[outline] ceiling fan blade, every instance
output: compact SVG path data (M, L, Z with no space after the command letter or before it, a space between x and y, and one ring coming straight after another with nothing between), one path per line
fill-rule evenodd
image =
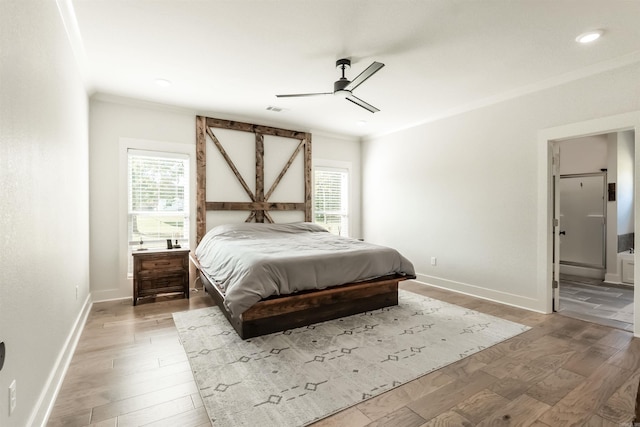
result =
M347 90L353 90L365 81L382 68L385 64L378 62L373 62L371 65L356 77L344 88Z
M380 111L379 109L358 98L353 95L348 95L346 99L363 108L373 113Z
M275 96L281 98L288 97L305 97L310 96L329 95L333 95L333 92L328 92L326 93L316 93L296 94L283 94L277 95Z

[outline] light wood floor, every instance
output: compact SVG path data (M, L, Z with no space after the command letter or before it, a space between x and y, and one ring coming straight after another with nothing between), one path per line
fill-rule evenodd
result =
M316 423L315 427L342 426L494 426L629 426L633 417L636 392L640 378L640 341L629 332L558 315L543 315L404 281L403 288L465 307L532 326L527 332ZM169 299L133 307L127 301L100 303L94 306L51 416L48 426L205 426L209 424L171 316L171 312L213 305L208 296L199 291L189 299Z

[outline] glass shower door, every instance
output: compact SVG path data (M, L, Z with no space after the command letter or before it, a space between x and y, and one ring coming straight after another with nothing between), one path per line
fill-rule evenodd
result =
M560 262L564 264L604 269L606 265L605 237L606 207L606 174L602 173L595 174L565 175L560 177Z

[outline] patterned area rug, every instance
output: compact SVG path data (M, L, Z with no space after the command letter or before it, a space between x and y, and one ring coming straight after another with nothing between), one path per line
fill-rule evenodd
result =
M174 319L208 414L214 426L297 426L306 425L461 359L529 329L525 326L405 291L400 291L399 305L310 326L242 341L217 307L174 313Z

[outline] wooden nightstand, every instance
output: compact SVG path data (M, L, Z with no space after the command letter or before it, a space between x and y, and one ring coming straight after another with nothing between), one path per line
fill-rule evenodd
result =
M133 305L136 305L139 298L151 296L155 296L159 294L182 292L185 298L189 298L189 249L148 249L150 250L136 251L133 252Z

